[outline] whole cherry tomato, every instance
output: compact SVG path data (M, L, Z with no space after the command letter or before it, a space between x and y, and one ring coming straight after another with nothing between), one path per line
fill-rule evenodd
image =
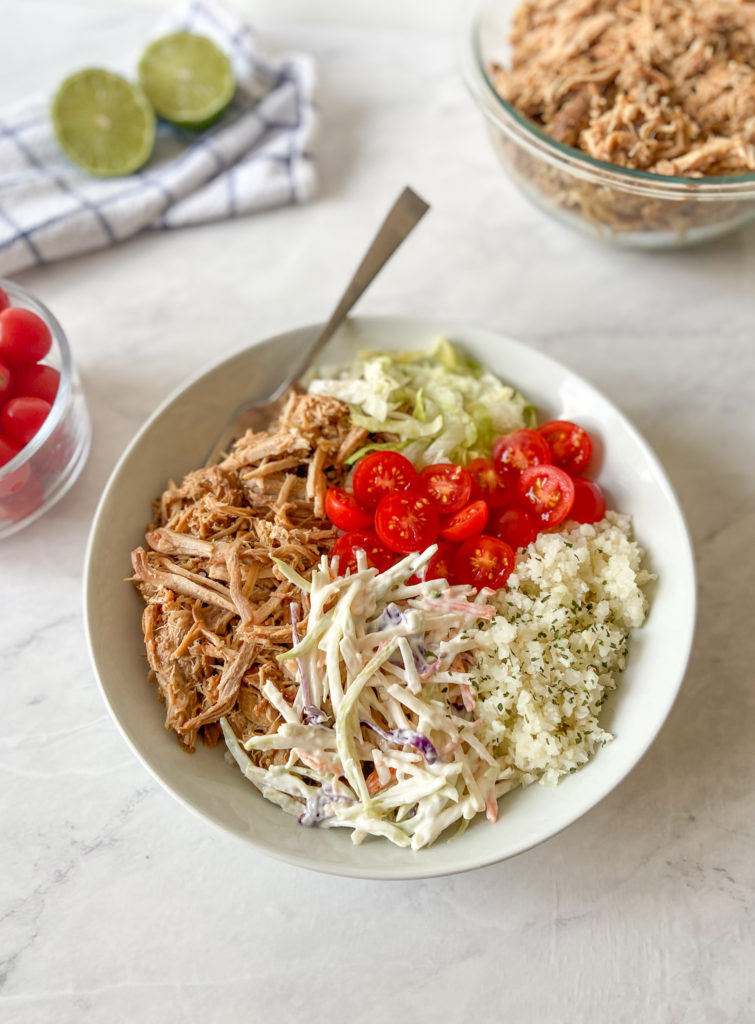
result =
M0 312L0 358L11 367L36 363L48 354L52 342L51 333L45 322L36 314L29 310L17 307L10 307Z

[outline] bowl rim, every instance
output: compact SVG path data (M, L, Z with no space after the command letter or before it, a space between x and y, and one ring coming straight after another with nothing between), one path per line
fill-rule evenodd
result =
M31 441L0 469L0 479L12 473L23 465L37 453L59 424L65 412L72 389L73 365L71 350L65 333L60 323L48 307L28 291L11 280L0 278L0 288L11 298L18 301L18 308L25 308L37 314L50 328L53 339L57 343L61 359L60 384L49 414L44 422ZM32 519L26 519L22 525L26 525Z
M596 184L609 185L644 196L677 200L693 198L706 201L755 198L755 173L700 178L668 175L628 168L592 157L578 149L555 140L500 96L489 76L482 50L480 36L481 21L490 0L478 0L466 31L462 33L461 69L466 86L488 120L534 155L560 169Z
M260 337L230 351L221 359L210 361L174 388L137 430L116 463L103 489L93 517L86 547L82 585L84 627L90 660L100 694L117 729L137 759L154 779L179 803L200 819L260 852L295 866L334 876L392 881L421 879L457 874L488 866L519 855L554 837L575 823L607 797L637 766L659 734L676 700L686 674L693 643L697 612L697 593L695 560L688 527L676 493L658 457L631 421L600 389L559 361L530 345L512 338L495 329L450 319L399 315L349 317L346 322L368 330L372 324L382 329L401 328L411 325L413 329L462 337L466 334L503 340L513 349L562 371L598 395L619 418L657 476L680 523L684 564L681 568L689 574L690 584L685 618L675 639L682 655L678 663L678 678L671 688L653 729L645 734L635 749L630 765L617 777L604 782L574 816L555 829L546 829L501 853L496 851L449 867L422 860L417 853L398 868L394 863L382 868L341 863L317 863L312 856L281 848L260 837L239 833L211 812L200 807L174 788L170 774L157 767L139 747L115 712L99 670L90 608L97 602L94 598L97 575L94 559L103 512L122 470L132 453L165 410L187 390L211 372L264 344L286 339L298 333L319 331L324 323L305 324Z

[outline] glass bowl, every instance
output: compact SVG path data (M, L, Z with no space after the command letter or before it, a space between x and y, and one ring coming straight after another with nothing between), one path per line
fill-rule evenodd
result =
M675 177L628 169L592 158L574 148L553 140L498 95L489 72L493 64L508 66L510 59L509 33L513 16L521 0L488 0L476 6L463 40L462 67L466 84L485 117L493 147L505 171L532 202L559 221L592 236L626 246L641 248L665 248L699 243L737 229L755 217L755 174L702 178Z
M0 468L0 539L11 535L41 516L68 490L78 476L87 458L91 440L91 426L82 390L66 337L58 321L45 306L13 282L0 279L0 286L7 294L13 306L32 310L47 324L52 336L52 347L43 361L60 372L59 387L49 415L32 440L9 462Z

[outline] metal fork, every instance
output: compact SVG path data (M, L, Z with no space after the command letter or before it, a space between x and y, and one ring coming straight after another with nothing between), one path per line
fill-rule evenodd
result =
M430 207L408 186L397 199L381 226L327 323L297 360L292 370L267 398L245 402L237 408L207 454L205 465L213 465L224 452L228 451L234 441L249 429L258 430L268 426L280 412L286 392L306 370L331 338L359 298Z

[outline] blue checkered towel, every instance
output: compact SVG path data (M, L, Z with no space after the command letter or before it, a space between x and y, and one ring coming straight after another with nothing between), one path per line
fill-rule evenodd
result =
M316 189L316 174L310 151L315 119L312 104L314 69L310 57L295 54L276 60L261 57L249 27L214 0L196 0L159 24L155 36L183 29L210 36L231 58L238 86L234 101L218 123L198 135L160 124L153 156L141 172L117 179L95 179L71 164L59 149L48 117L49 97L41 97L0 115L0 276L119 242L147 228L173 228L236 216L272 206L307 200Z

